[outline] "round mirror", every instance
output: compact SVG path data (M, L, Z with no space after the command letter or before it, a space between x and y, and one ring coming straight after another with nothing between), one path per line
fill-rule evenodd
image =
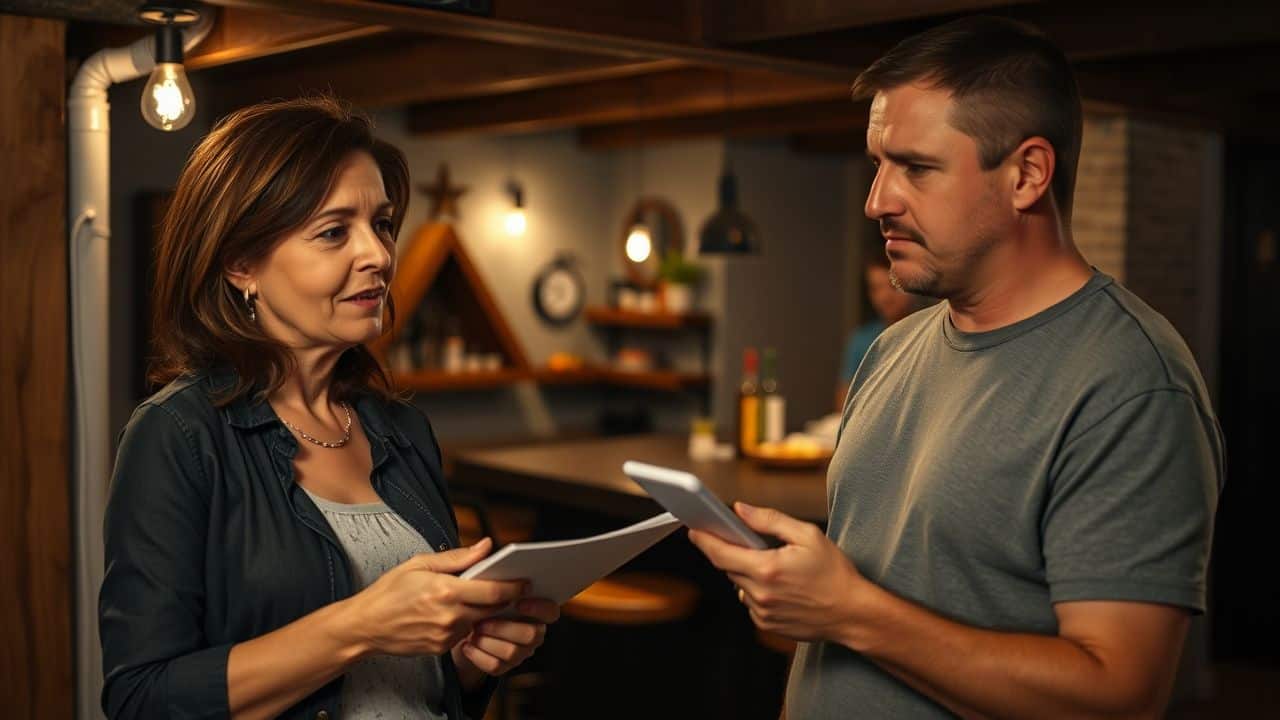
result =
M684 237L682 224L675 208L665 200L650 197L640 199L624 219L621 234L621 243L623 262L628 279L634 284L643 288L650 288L657 285L661 262L668 252L685 253Z

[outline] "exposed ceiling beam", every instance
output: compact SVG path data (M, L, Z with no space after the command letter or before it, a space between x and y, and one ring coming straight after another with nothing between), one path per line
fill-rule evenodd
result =
M196 70L367 37L382 35L390 31L388 26L367 25L299 15L283 14L251 8L226 8L221 10L207 38L189 54L184 63L189 69Z
M327 47L227 68L211 76L228 109L272 97L290 96L319 91L331 92L360 106L373 108L488 95L506 94L569 84L586 83L684 67L685 63L675 60L639 61L615 57L508 45L458 38L397 34L345 45L338 49Z
M1177 3L1154 9L1151 4L1133 0L1106 2L1091 2L1022 4L990 9L989 13L1025 21L1043 30L1074 62L1134 57L1180 51L1265 43L1280 40L1280 10L1275 3L1259 3L1225 9L1214 4ZM865 67L906 37L952 19L959 15L944 15L886 23L875 26L817 30L808 34L740 44L739 49L801 60L857 68Z
M217 15L207 37L186 55L184 63L188 70L195 71L327 45L383 35L390 31L386 26L364 25L321 18L283 14L249 8L206 8ZM101 48L125 46L152 32L150 27L137 24L126 25L84 23L73 25L69 32L69 55L82 58Z
M132 0L5 0L0 6L0 11L13 14L64 19L85 22L116 23L127 24L139 22L136 16L138 6L140 2Z
M417 105L409 109L408 128L418 134L436 134L466 131L527 132L657 118L814 101L847 98L848 86L842 82L827 82L756 71L693 68L655 73L630 79L544 89L496 97Z
M1130 97L1172 105L1200 103L1208 97L1240 96L1249 94L1280 91L1280 42L1270 45L1254 46L1176 53L1117 61L1106 61L1078 63L1074 69L1083 94L1102 100L1123 101Z
M730 45L844 29L926 17L988 10L995 7L1017 4L1034 0L898 0L894 2L834 2L818 0L804 0L785 2L774 0L708 0L704 28L705 38L717 44Z
M610 2L587 0L504 0L496 3L492 18L368 0L307 0L307 15L366 25L386 25L399 30L577 52L606 54L637 59L677 59L696 64L782 72L823 79L843 80L848 73L847 69L823 63L800 61L708 45L701 40L702 15L699 0L617 0ZM210 0L212 4L228 7L246 7L285 13L297 10L296 0Z
M857 103L841 99L697 115L630 122L583 128L578 135L580 144L591 149L610 149L659 142L713 136L747 137L758 136L780 137L795 133L826 132L862 134L866 127L869 107L867 103Z

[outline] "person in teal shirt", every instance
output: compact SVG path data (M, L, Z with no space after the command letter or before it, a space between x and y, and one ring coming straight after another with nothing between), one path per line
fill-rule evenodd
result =
M896 289L890 277L888 257L877 248L869 248L868 256L864 266L864 288L868 303L873 312L872 317L853 331L846 340L842 356L841 371L836 391L836 411L842 410L848 387L860 363L873 342L887 327L928 304L928 299Z

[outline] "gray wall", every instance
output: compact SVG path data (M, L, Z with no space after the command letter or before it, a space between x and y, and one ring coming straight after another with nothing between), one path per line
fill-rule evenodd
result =
M844 331L848 325L846 297L851 294L847 276L851 248L848 206L850 158L798 155L788 150L785 144L770 142L733 142L727 152L739 180L742 206L759 226L762 247L759 256L726 261L724 303L732 311L724 315L720 343L723 353L718 375L723 378L717 403L717 418L733 420L734 392L740 379L743 348L773 346L779 351L779 385L787 399L787 429L799 431L804 423L831 412Z

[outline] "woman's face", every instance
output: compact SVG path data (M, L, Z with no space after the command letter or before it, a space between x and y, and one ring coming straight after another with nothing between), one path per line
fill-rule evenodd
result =
M382 331L385 298L394 270L393 207L387 197L381 173L373 158L365 152L354 152L344 161L332 189L316 213L301 226L288 234L256 268L239 278L256 297L257 322L267 334L296 350L330 347L343 349L378 338Z

